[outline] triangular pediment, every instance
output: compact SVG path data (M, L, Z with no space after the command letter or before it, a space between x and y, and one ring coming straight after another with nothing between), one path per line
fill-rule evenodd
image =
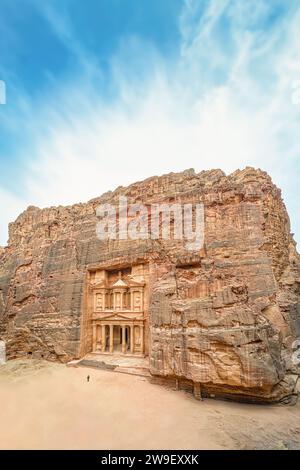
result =
M128 286L122 279L118 279L112 286L113 287L120 287L127 288Z
M101 317L101 319L110 320L133 320L134 318L133 316L127 315L123 313L116 313L112 314L109 314Z

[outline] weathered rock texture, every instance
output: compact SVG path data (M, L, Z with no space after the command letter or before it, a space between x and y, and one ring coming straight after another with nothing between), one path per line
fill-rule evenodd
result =
M4 341L0 341L0 365L2 365L6 363L6 350L5 343Z
M139 262L149 263L149 347L150 371L154 376L171 379L183 384L201 383L202 393L256 400L278 400L291 390L286 378L287 370L295 368L291 360L293 341L300 336L300 259L290 232L289 219L279 191L265 172L247 168L227 176L220 170L205 171L197 174L192 170L148 179L125 188L121 187L85 204L44 209L30 207L10 225L8 246L0 252L0 338L6 341L8 359L30 354L54 360L66 361L80 357L88 351L84 339L84 331L90 327L84 312L86 273L89 268L103 265L124 266ZM126 195L129 202L170 203L205 202L205 245L201 251L188 252L183 242L176 240L100 241L96 235L96 207L102 202L117 203L120 195Z

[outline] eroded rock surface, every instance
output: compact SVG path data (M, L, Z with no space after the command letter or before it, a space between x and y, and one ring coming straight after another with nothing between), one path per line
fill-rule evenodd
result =
M292 344L300 335L300 259L290 231L290 223L279 189L274 186L269 176L260 170L247 168L227 176L220 170L204 171L197 175L193 170L151 178L125 188L121 187L85 204L41 209L31 206L10 225L8 246L0 250L0 339L5 339L8 359L30 355L64 362L83 356L82 329L88 327L84 317L84 297L87 270L91 267L110 263L123 265L144 262L149 264L149 347L150 371L155 376L201 384L203 393L257 400L277 400L289 393L292 387L287 377L287 370L297 373L297 367L292 360ZM205 245L200 251L188 251L181 240L120 240L100 241L96 235L96 208L101 203L117 204L120 195L125 195L130 203L205 203Z

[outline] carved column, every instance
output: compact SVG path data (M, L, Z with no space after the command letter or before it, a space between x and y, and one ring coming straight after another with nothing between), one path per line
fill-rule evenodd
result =
M141 289L141 294L140 292L141 297L140 302L140 310L143 311L144 311L144 291L145 290Z
M198 383L194 382L194 397L198 400L202 400L201 385L202 384Z
M130 289L128 290L126 296L127 294L127 310L131 310L131 296Z
M105 325L102 325L101 328L102 329L101 334L102 332L101 337L102 335L101 342L101 348L102 352L105 352L106 346L106 340Z
M97 341L97 326L94 322L93 324L93 342L92 351L94 352L96 351Z
M144 327L142 324L140 327L140 333L141 349L141 353L144 354Z
M122 353L125 354L126 348L126 341L125 330L125 326L122 326Z
M133 354L134 352L134 325L131 325L130 328L130 353Z
M101 342L100 327L98 323L96 326L96 350L98 351L99 349L99 345Z
M110 349L109 347L110 353L113 353L114 346L113 341L113 325L110 325L110 339L109 337L110 345Z
M130 310L133 311L133 292L131 288L130 291Z

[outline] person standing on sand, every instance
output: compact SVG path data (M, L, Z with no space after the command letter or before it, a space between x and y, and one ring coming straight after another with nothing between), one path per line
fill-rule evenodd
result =
M87 378L87 382L91 381L90 380L90 376L88 374Z

